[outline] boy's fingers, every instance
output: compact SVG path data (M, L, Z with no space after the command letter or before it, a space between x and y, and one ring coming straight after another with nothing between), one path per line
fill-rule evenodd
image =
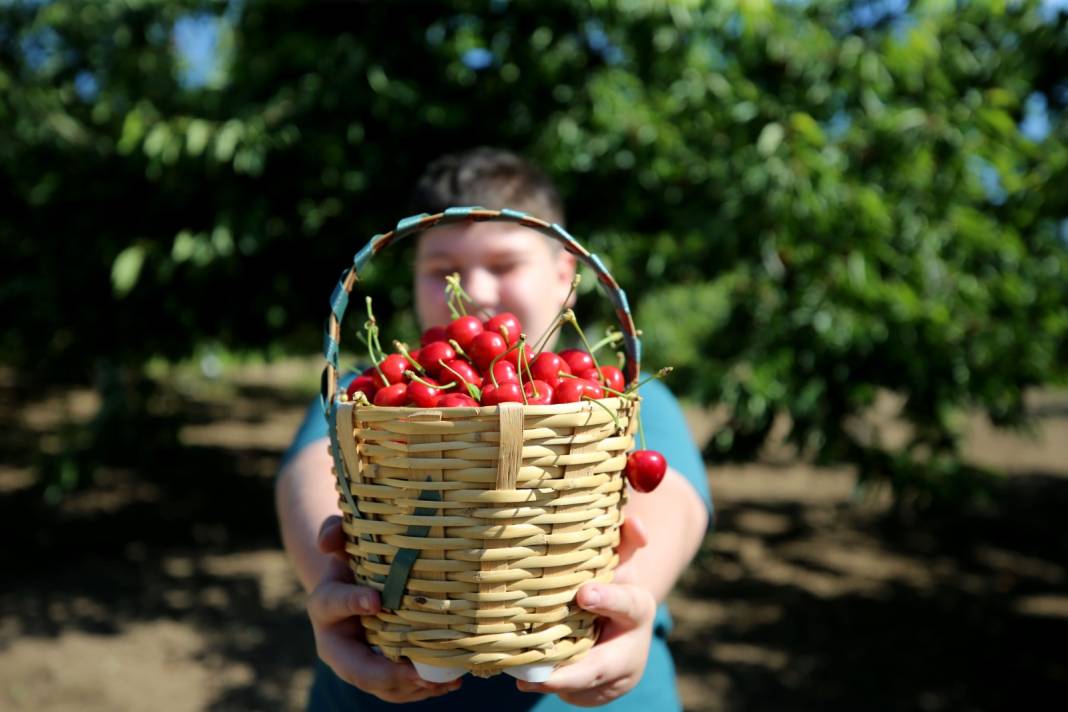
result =
M368 615L376 613L380 607L380 597L377 591L371 588L338 581L329 580L323 582L313 590L308 600L307 609L312 622L317 626L328 626L358 615Z
M648 540L647 531L641 519L633 514L624 518L620 533L621 539L617 550L621 564L629 560L637 550L646 546Z
M385 701L394 703L411 702L441 695L458 688L461 681L446 683L431 683L420 679L411 664L393 662L369 649L366 644L334 632L327 632L319 641L319 655L341 679Z
M587 584L578 591L577 602L582 608L614 620L629 628L637 627L650 619L655 609L655 604L650 593L644 589L637 586L626 584Z
M334 553L340 551L344 551L345 540L340 517L335 514L326 518L321 526L317 539L318 548L323 553Z

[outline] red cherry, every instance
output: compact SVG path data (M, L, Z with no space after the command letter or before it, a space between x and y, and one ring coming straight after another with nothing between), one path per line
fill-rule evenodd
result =
M456 393L448 393L440 398L437 404L438 407L478 407L479 403L466 394Z
M374 383L374 379L368 375L360 375L351 382L345 392L351 401L355 393L359 391L364 393L367 397L369 401L373 402L374 395L378 389Z
M547 405L553 403L553 395L554 389L543 381L538 380L524 382L523 389L527 399L527 403L531 405Z
M558 355L552 352L545 351L534 358L530 366L531 372L535 380L540 380L555 388L561 379L559 375L560 371L570 374L572 371L566 362Z
M420 365L432 376L439 376L442 370L442 367L439 361L450 361L456 358L456 353L452 346L442 340L425 345L420 351L419 360Z
M398 407L406 405L408 401L408 388L407 384L401 383L397 383L382 388L376 392L374 400L374 405L378 406L393 407Z
M409 351L409 355L412 359L418 363L418 360L421 349L417 349Z
M653 450L636 450L628 456L625 472L628 481L637 492L652 492L661 482L666 472L667 466L666 460L662 454Z
M514 382L499 383L496 387L492 383L483 387L481 401L482 405L495 405L506 402L523 402L523 394L518 383Z
M583 371L594 367L594 362L592 357L588 352L578 349L566 349L559 354L569 366L572 373L577 375Z
M518 382L518 375L516 367L508 361L501 359L492 365L492 378L488 378L491 381L495 380L499 383L508 382ZM482 378L485 381L487 377Z
M439 377L443 382L457 381L457 373L460 379L477 387L481 387L483 379L470 363L464 360L456 358L450 361L446 361ZM448 392L454 392L467 393L467 390L463 383L457 383L454 387L450 388Z
M599 384L580 378L565 378L559 383L554 392L554 403L564 403L579 402L586 396L596 399L603 398L604 392Z
M484 371L495 358L507 350L507 345L504 338L500 334L489 331L483 331L472 340L470 347L467 351L475 365Z
M378 364L378 368L372 371L371 374L376 386L381 387L387 386L391 384L401 384L404 380L404 373L410 366L409 362L399 354L389 354L382 362ZM381 381L384 374L386 382Z
M442 396L440 389L432 387L440 384L432 378L422 378L427 383L421 383L418 381L413 381L407 384L407 397L409 401L417 407L428 408L436 406Z
M446 331L445 327L441 326L432 326L423 332L420 339L421 347L436 341L443 341L447 340Z
M625 379L621 370L614 366L601 366L600 370L603 377L603 384L611 389L622 392L625 386Z
M483 324L477 317L471 316L461 316L451 322L445 329L447 339L455 340L462 349L467 350L471 342L477 335L483 331Z
M525 344L521 348L516 348L506 353L502 360L506 360L518 369L520 368L520 355L522 350L524 357L522 364L524 367L529 366L533 357L533 352L529 345Z
M624 386L624 378L622 372L617 368L613 366L602 366L599 370L592 368L586 369L575 374L582 378L603 384L608 387L617 391L622 391Z
M521 326L519 320L513 313L507 312L503 312L494 316L485 322L484 327L485 330L499 335L503 333L502 328L506 330L508 346L514 344L518 341L521 330Z

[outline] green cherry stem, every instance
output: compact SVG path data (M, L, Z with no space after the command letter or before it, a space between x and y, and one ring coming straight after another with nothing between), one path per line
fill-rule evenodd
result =
M451 382L447 384L439 385L432 384L426 381L413 371L407 369L404 374L411 380L430 388L439 389L445 389L457 385L455 381Z
M470 358L467 355L457 342L453 339L449 339L448 342L449 344L459 356L466 358Z
M446 365L443 359L439 359L438 363L442 366L442 368L448 371L457 378L459 382L465 385L471 397L475 400L481 402L481 391L473 384L469 382L460 374L453 369Z
M520 392L523 399L524 405L529 405L528 398L523 387L523 368L526 362L525 354L526 336L524 333L520 333L516 346L518 348L517 359L517 374ZM528 369L528 377L529 375L529 367ZM491 370L491 376L493 375ZM534 380L531 378L531 382Z
M571 283L569 291L557 316L553 323L535 342L537 348L533 349L535 357L540 354L547 344L550 337L561 327L563 322L561 320L568 309L568 303L581 281L581 273L576 273Z
M586 394L582 394L581 400L593 403L604 409L610 416L614 424L617 431L622 430L618 417L618 415L598 400Z
M368 319L364 326L367 333L367 345L370 358L383 383L389 384L389 380L382 371L379 365L381 361L375 354L375 348L377 345L380 355L382 351L377 337L378 327L372 309L372 300L369 295L365 299Z
M411 356L406 344L398 340L394 340L393 345L413 367L414 369L420 373L424 373L425 369Z
M520 344L525 342L525 335L521 333L518 341L503 352L494 357L491 362L488 369L491 380L495 388L499 386L494 374L493 369L498 361L512 351L520 348ZM507 344L507 329L502 326L501 331ZM517 357L517 364L519 359Z
M450 297L450 301L454 301L461 315L466 316L467 312L465 302L474 305L474 300L466 292L462 287L460 274L457 271L446 277L447 286L446 290Z
M520 358L523 362L523 366L525 369L528 377L531 382L535 380L530 370L530 360L526 356L525 349L520 351Z
M550 328L540 337L536 343L536 347L534 350L534 356L536 357L541 354L547 345L551 337L558 331L559 331L566 322L561 314L556 320Z
M587 351L590 355L598 375L599 381L603 382L604 379L602 374L596 357L585 335L578 322L573 310L569 309L564 312L563 318L574 327Z
M623 336L622 332L613 329L608 332L606 336L596 343L595 343L590 351L591 355L602 348L607 345L616 343L622 340Z
M666 367L662 368L655 373L642 380L636 384L626 389L626 394L637 394L638 389L643 385L651 380L664 378L674 370L670 365Z

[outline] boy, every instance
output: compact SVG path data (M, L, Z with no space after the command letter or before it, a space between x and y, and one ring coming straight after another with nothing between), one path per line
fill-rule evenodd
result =
M642 388L642 416L649 448L661 450L671 467L656 492L631 496L626 508L620 551L621 563L612 584L586 584L578 593L577 604L604 618L599 642L580 661L558 668L544 684L518 682L506 674L484 679L467 676L451 683L433 684L419 679L410 663L394 663L372 652L364 641L358 615L376 612L381 604L376 590L355 585L346 565L324 419L315 403L283 461L277 482L276 501L285 548L309 597L307 605L320 659L309 703L310 711L388 709L395 703L417 703L414 709L533 709L541 711L610 704L611 709L679 709L672 662L664 639L671 623L662 602L698 548L710 521L711 503L702 464L677 404L663 385L653 381ZM491 312L513 311L531 336L541 334L550 326L567 295L576 269L575 258L553 241L521 226L496 223L474 223L431 229L418 238L415 266L416 309L423 328L449 322L443 287L444 276L457 271L475 303ZM443 157L431 164L416 186L410 213L437 213L450 206L479 205L488 208L514 208L562 225L563 209L557 190L541 172L514 154L496 149L482 148Z

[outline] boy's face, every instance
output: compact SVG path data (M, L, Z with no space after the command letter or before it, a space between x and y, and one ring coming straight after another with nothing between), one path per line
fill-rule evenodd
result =
M451 318L444 289L445 277L455 272L460 274L462 286L474 301L475 308L468 306L468 313L477 314L480 307L492 313L511 312L518 316L529 342L535 341L550 327L568 295L576 267L575 258L564 249L554 250L545 237L529 228L507 223L484 222L440 227L429 230L419 238L416 254L415 273L416 308L422 328L448 324Z

